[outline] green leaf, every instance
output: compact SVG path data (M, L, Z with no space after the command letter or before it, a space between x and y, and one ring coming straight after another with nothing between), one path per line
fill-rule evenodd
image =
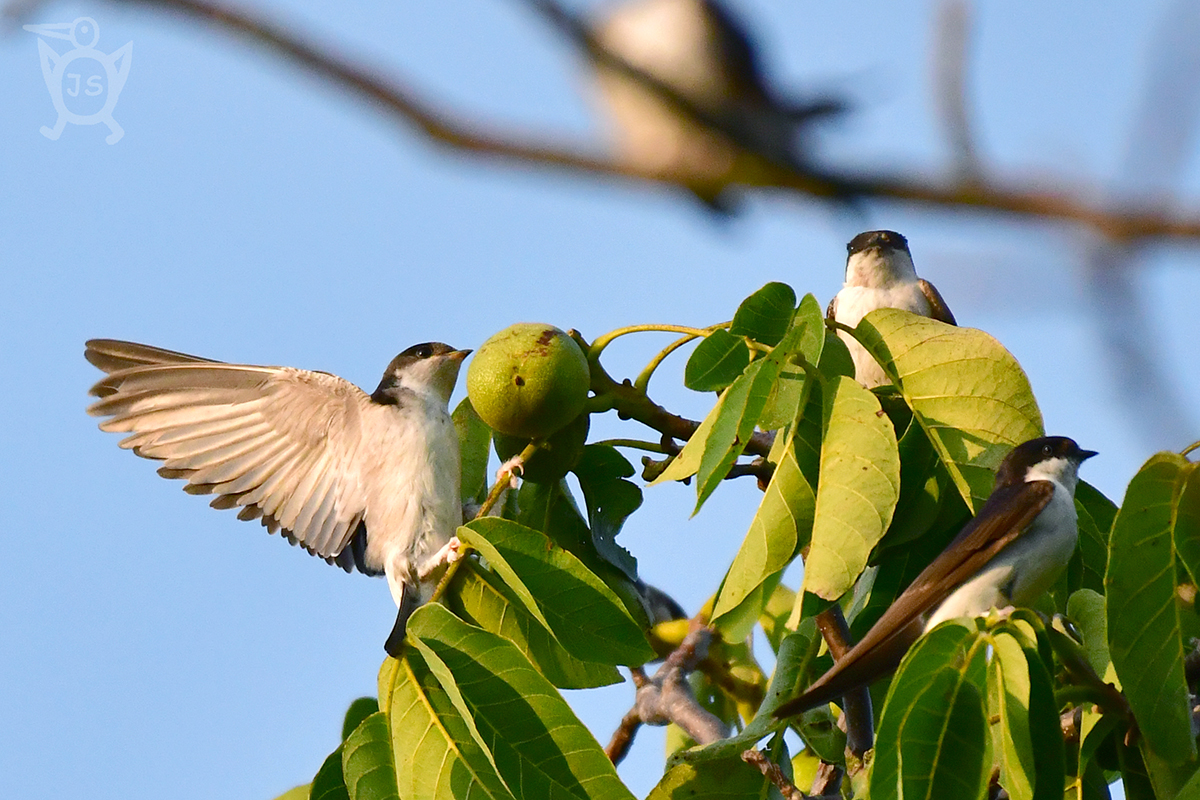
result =
M293 788L276 797L275 800L310 800L311 784L304 784Z
M452 419L459 439L462 470L461 475L461 497L464 502L481 503L486 496L489 475L488 466L492 433L490 428L481 420L471 404L469 398L464 398L453 412Z
M993 716L998 718L996 729L1001 768L1001 783L1013 800L1056 800L1062 797L1065 779L1064 750L1060 722L1057 714L1051 678L1038 654L1036 646L1023 641L1006 626L991 637L993 656L988 670L989 688Z
M996 340L980 330L950 326L897 309L880 309L869 313L856 329L857 338L882 365L886 374L893 380L948 468L958 489L971 508L977 512L992 490L994 469L1013 446L1043 434L1043 421L1026 376L1014 357Z
M365 718L379 711L379 704L377 699L372 697L360 697L353 701L345 714L342 732L342 739L344 742Z
M874 395L850 378L838 377L824 387L824 434L821 446L820 479L817 489L812 539L804 569L803 591L828 600L837 599L851 587L865 568L872 549L888 528L899 495L900 481L900 462L893 428Z
M312 781L310 792L307 796L310 800L350 800L345 784L342 765L343 745L339 745L331 755L326 758Z
M987 760L987 717L980 689L984 678L985 640L974 627L947 622L921 638L905 658L892 681L879 723L874 762L869 780L869 793L872 800L898 800L902 798L951 798L969 800L983 797L991 767Z
M1188 688L1184 680L1183 651L1179 614L1175 602L1175 572L1176 554L1172 536L1175 517L1178 482L1192 466L1177 454L1161 453L1151 457L1129 483L1123 504L1115 519L1110 538L1110 552L1105 582L1107 605L1107 634L1112 661L1145 740L1152 750L1169 763L1181 763L1197 756L1192 735Z
M468 622L511 641L550 682L558 688L571 689L592 688L620 683L622 679L614 666L579 659L569 653L546 627L536 620L497 575L469 560L457 572L444 601L455 614Z
M481 746L420 654L409 647L402 660L386 659L380 673L380 695L389 723L398 794L406 800L456 800L463 797L482 798L489 800L515 800L495 770L490 752ZM415 612L410 624L426 609ZM410 642L414 641L409 627Z
M343 773L350 800L399 800L395 767L393 761L388 720L384 713L378 712L367 717L351 734L344 743L342 758Z
M567 651L577 658L611 664L639 665L653 658L654 654L640 627L627 612L625 606L606 584L571 553L555 546L540 532L500 518L489 517L472 521L457 532L461 540L479 551L493 571L499 574L528 612L554 635Z
M707 746L677 753L669 761L669 765L736 758L745 750L755 746L761 739L782 727L783 723L774 717L774 711L785 701L797 695L807 685L812 663L822 643L813 620L809 619L802 623L797 631L786 636L780 644L775 670L764 698L754 717L740 733ZM793 720L803 733L807 727L815 735L817 726L824 723L826 729L840 735L839 745L829 748L840 758L846 739L833 723L826 709L822 708L805 713L799 720Z
M780 361L771 355L750 364L742 376L729 387L719 402L720 415L704 449L697 472L697 502L693 514L697 511L725 477L745 448L753 433L759 416L782 367Z
M1075 494L1077 502L1085 508L1096 524L1099 531L1103 534L1106 546L1109 533L1118 510L1116 505L1100 491L1086 481L1079 480Z
M1082 638L1082 648L1090 665L1097 675L1104 679L1111 662L1108 646L1106 613L1104 596L1092 590L1081 589L1071 595L1067 604L1067 616L1079 631ZM1115 681L1116 687L1120 689L1119 681Z
M1173 529L1173 540L1180 558L1194 583L1200 583L1200 471L1194 466L1190 466L1181 477L1175 508L1175 519Z
M750 351L745 341L723 329L717 329L701 340L689 358L685 368L684 385L691 390L704 392L723 390L739 377L750 362Z
M518 492L516 521L521 524L539 531L551 538L555 544L566 549L586 564L593 567L602 560L595 550L590 530L564 480L551 483L538 483L523 481Z
M759 419L759 427L764 430L775 430L783 428L795 418L800 403L804 401L807 379L804 369L800 365L786 364L772 390L767 403ZM793 352L804 360L807 364L815 366L820 362L825 340L824 316L818 302L811 294L807 294L801 301L793 319L792 328L801 330L794 342Z
M696 764L682 763L669 769L657 785L651 791L646 800L679 800L684 797L690 800L749 800L768 797L769 785L766 778L758 771L738 758L731 757L721 761L704 762Z
M615 769L589 731L579 721L563 699L509 641L461 621L437 604L426 604L414 613L409 624L409 639L427 660L440 665L436 675L443 689L458 697L456 709L466 712L481 741L485 743L506 786L519 798L577 798L581 800L634 800L616 774ZM417 761L428 771L437 761ZM457 796L467 797L465 785Z
M641 489L635 484L625 479L635 474L635 469L615 448L603 445L589 445L584 448L583 455L573 471L577 477L584 496L593 543L600 556L621 570L631 580L637 580L637 562L629 552L614 540L628 517L641 506L643 499Z
M927 533L936 521L941 504L943 489L942 476L946 474L924 430L916 419L911 417L897 443L900 460L900 492L891 524L879 547L886 548L907 545Z
M788 285L776 281L767 284L743 301L736 312L729 331L732 335L748 337L763 344L774 346L780 342L788 331L796 310L796 296L794 290Z
M784 569L801 547L807 544L812 531L816 500L813 492L800 470L793 443L786 448L774 472L744 541L726 575L712 613L714 623L731 642L741 638L725 628L724 616L737 607L770 576ZM752 615L757 618L760 608Z

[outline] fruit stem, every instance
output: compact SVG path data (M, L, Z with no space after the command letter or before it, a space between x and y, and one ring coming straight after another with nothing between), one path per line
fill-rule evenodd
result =
M634 381L634 387L644 393L647 389L649 380L660 364L674 351L697 337L693 335L687 335L672 343L660 351L646 366Z
M672 332L686 334L688 338L684 341L689 341L694 338L704 338L714 330L730 326L731 322L725 322L706 328L661 324L649 324L628 326L616 329L599 337L591 343L587 353L589 362L594 362L608 345L617 338L629 334L639 332Z
M644 390L636 388L627 378L620 384L610 376L597 359L590 359L591 390L597 397L611 397L611 405L621 419L633 419L674 439L686 441L698 428L700 423L674 414L651 400ZM744 451L755 455L766 456L770 451L774 438L773 432L754 432ZM571 335L586 352L592 352L592 348L578 331L570 331Z

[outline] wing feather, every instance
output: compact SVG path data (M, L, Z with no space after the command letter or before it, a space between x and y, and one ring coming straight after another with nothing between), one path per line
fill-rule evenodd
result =
M106 339L93 339L85 343L85 358L96 367L107 373L143 366L179 363L219 363L211 360L151 346L125 341Z
M948 306L934 285L921 278L918 284L930 305L930 317L947 324L957 326L955 318Z
M161 476L186 480L185 492L214 495L213 508L237 508L239 520L259 519L272 533L282 528L286 538L344 568L357 560L337 557L360 527L368 502L354 465L361 428L359 416L369 400L360 389L333 375L287 368L226 364L144 345L113 340L91 340L84 353L89 361L109 374L91 388L97 399L88 412L106 419L99 425L103 430L128 434L120 444L143 457L162 461Z
M862 638L800 696L782 705L776 712L777 716L790 716L838 698L851 689L881 677L895 667L923 627L923 616L931 612L947 598L952 591L972 576L1027 529L1053 496L1054 485L1048 481L1032 481L1003 487L994 491L980 511L942 552L915 579Z

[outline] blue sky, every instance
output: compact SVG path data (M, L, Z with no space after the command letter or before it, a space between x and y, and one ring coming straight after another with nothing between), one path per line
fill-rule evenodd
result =
M887 227L907 234L921 273L936 282L962 323L987 330L1011 348L1028 372L1050 431L1102 452L1084 476L1116 499L1139 464L1160 446L1178 449L1200 435L1200 412L1176 422L1191 438L1156 442L1131 421L1140 411L1122 403L1085 299L1083 261L1094 238L1073 227L877 204L858 216L773 192L752 196L741 216L721 226L680 193L482 160L434 147L359 101L236 42L170 16L106 4L45 4L26 24L96 18L104 53L133 41L131 72L114 114L127 133L110 147L103 126L68 126L57 142L38 133L56 117L38 66L37 36L14 27L0 37L0 277L0 366L3 370L0 489L7 541L0 601L0 797L269 798L308 779L336 742L345 705L373 688L394 609L384 582L344 574L160 480L151 465L124 452L83 412L96 371L81 358L87 337L126 338L229 361L291 365L331 371L371 389L392 355L426 339L472 348L513 321L546 321L594 336L622 325L647 322L706 325L728 318L740 300L769 280L783 280L825 303L840 286L846 243L859 230ZM998 174L1105 193L1119 176L1149 48L1168 3L1019 2L981 6L976 13L973 99L980 151ZM572 51L518 1L324 4L278 1L268 7L346 53L380 66L483 125L493 124L603 147L582 67ZM787 0L741 0L736 4L765 44L767 62L782 87L849 93L859 108L822 139L824 156L837 163L944 174L948 159L928 85L932 12L925 2L832 4ZM691 488L655 487L621 536L647 577L694 610L715 587L756 509L757 491L746 481L725 487L691 520ZM1160 310L1140 336L1154 358L1184 365L1173 391L1187 399L1199 392L1200 264L1193 246L1152 244L1141 250L1137 287ZM570 697L604 742L631 697L628 685ZM701 416L711 399L678 388L682 359L655 378L651 391L674 411ZM661 765L661 734L641 738L621 774L644 796ZM646 335L622 340L605 354L610 373L631 376L667 339ZM1175 185L1185 207L1194 207L1200 180L1196 158L1185 158ZM593 437L637 430L608 419L593 423Z

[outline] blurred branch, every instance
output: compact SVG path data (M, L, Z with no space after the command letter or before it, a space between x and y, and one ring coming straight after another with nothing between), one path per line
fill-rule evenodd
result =
M1102 348L1114 378L1110 383L1132 422L1153 446L1173 449L1195 437L1195 417L1179 395L1173 367L1161 355L1161 344L1154 328L1153 310L1147 303L1137 277L1141 272L1137 248L1117 236L1091 244L1084 265L1087 292ZM1148 48L1147 72L1140 100L1131 121L1125 156L1116 184L1122 196L1165 205L1172 201L1194 147L1200 116L1200 52L1194 44L1200 33L1200 8L1191 0L1176 0L1165 7Z
M934 99L942 118L949 143L956 175L962 182L975 183L981 179L982 170L975 145L968 99L968 74L971 9L967 0L942 0L936 12L933 76Z
M456 150L512 161L552 166L589 174L610 176L676 186L688 184L689 174L642 168L518 134L488 129L475 120L438 108L402 81L354 61L308 39L287 26L257 12L204 0L111 0L125 6L141 5L195 19L237 36L336 85L353 92L387 114L410 123L430 140ZM1026 216L1080 224L1117 240L1165 237L1200 238L1200 217L1181 215L1151 203L1105 205L1092 200L1082 191L1052 190L1038 186L1035 180L933 183L913 174L808 173L760 158L744 185L782 189L820 199L869 198L946 209L973 210ZM24 3L9 9L10 15L23 12L34 6Z

